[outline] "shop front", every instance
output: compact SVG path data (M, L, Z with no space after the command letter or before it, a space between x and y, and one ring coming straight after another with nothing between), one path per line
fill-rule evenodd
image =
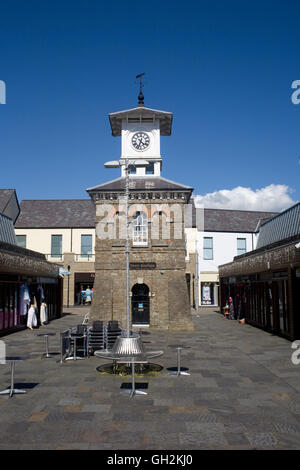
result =
M59 275L59 267L46 261L44 255L12 245L6 243L0 242L0 335L6 334L10 331L13 331L26 325L28 307L30 301L35 301L37 306L37 319L39 324L40 318L40 308L42 301L46 303L47 307L49 321L59 317L62 311L62 279Z
M219 288L218 273L200 273L200 306L218 306Z
M222 312L232 298L234 318L238 320L244 318L248 323L291 340L300 338L299 302L300 282L300 254L293 243L273 250L250 254L229 264L220 267L221 303ZM250 269L256 272L247 273Z
M94 272L77 272L74 276L74 305L83 305L85 302L84 295L81 293L86 291L86 289L90 289L93 293L95 274Z

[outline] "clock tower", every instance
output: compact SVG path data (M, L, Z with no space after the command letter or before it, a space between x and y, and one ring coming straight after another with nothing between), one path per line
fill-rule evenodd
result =
M128 164L129 181L130 283L130 303L131 325L136 326L149 326L153 328L191 330L193 326L186 277L184 222L185 205L189 203L193 188L161 177L162 161L160 150L160 136L171 136L173 113L144 107L144 96L140 90L138 106L130 109L109 114L111 128L113 137L121 137L121 160ZM125 169L122 165L121 177L86 189L96 206L96 218L95 277L93 301L90 314L91 320L118 320L124 329L126 322L126 294L125 223L124 198L125 186ZM146 160L147 166L141 167L138 160Z
M138 176L151 175L160 176L162 165L162 159L160 151L160 136L171 136L172 117L172 113L146 108L139 103L138 107L120 112L108 114L112 130L112 136L121 136L121 159L129 159L129 164L132 162L133 167L129 173L133 176ZM134 168L134 161L140 159L146 159L149 163L147 170L144 168ZM125 176L123 168L122 176Z

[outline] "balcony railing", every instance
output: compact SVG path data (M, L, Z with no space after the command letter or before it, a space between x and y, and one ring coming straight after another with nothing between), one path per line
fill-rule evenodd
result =
M95 260L95 254L75 254L74 256L74 260L77 262L94 262Z
M47 260L50 261L56 262L61 261L61 262L64 261L64 255L62 254L45 254Z
M95 260L95 254L74 254L74 261L79 262L94 262ZM48 261L59 262L63 262L64 260L64 254L45 254L46 258Z

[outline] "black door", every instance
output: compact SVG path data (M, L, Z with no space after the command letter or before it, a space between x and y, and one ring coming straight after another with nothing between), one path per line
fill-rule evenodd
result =
M147 285L143 284L135 284L132 289L132 324L149 324L150 322L149 296L149 289Z

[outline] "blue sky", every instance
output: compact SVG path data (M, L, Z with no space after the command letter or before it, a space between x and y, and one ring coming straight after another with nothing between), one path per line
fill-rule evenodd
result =
M120 138L111 137L108 113L136 106L138 91L137 73L146 72L144 92L145 106L174 112L172 137L162 137L163 176L193 186L199 202L211 206L279 210L300 199L300 106L291 102L292 82L300 79L299 45L300 41L300 7L297 1L180 1L123 2L48 0L9 1L1 5L0 30L0 79L6 82L6 105L0 105L0 188L16 188L19 199L74 199L87 197L86 188L119 176L118 170L104 170L104 161L120 158Z

